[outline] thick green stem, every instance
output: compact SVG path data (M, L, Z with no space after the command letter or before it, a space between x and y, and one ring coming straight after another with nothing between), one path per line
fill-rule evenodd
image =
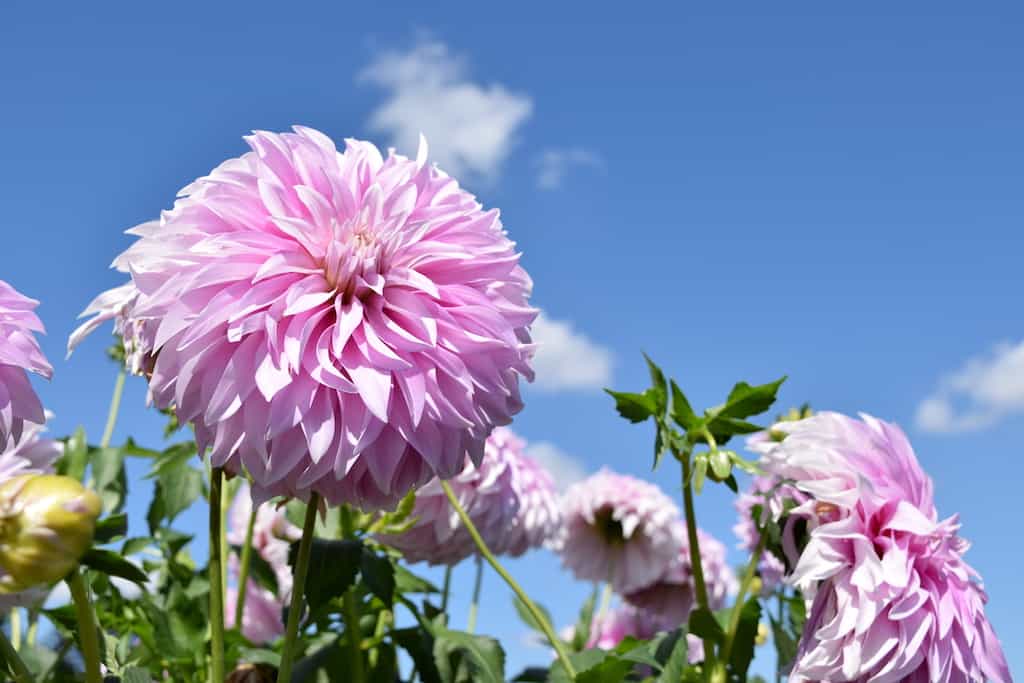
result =
M0 654L7 663L13 674L15 683L32 683L33 679L27 667L5 634L0 629Z
M84 580L82 570L76 568L66 579L73 599L78 625L79 644L85 664L86 683L102 683L102 676L100 670L100 654L98 632L98 628L93 607L90 600L88 587Z
M222 503L223 471L219 468L211 468L209 507L209 552L208 575L210 587L211 659L210 683L222 683L225 678L224 649L224 589L222 559L223 531L222 520Z
M303 605L305 582L307 577L319 503L319 496L313 493L307 506L303 531L295 566L291 598L277 683L290 683L295 655L296 644Z
M475 573L474 588L467 621L467 632L471 634L475 632L482 584L483 572L483 562L481 556L478 554L475 559Z
M442 487L450 503L471 536L480 554L497 572L523 603L554 649L562 666L571 680L575 680L576 672L561 640L556 634L547 619L521 587L500 563L489 549L447 481L441 481Z
M248 521L244 543L241 552L234 625L237 630L241 631L243 621L247 590L247 586L253 550L252 543L258 506L253 505L250 517Z
M756 570L765 548L768 534L762 532L757 546L749 561L743 576L733 609L731 610L728 627L722 650L722 661L727 663L733 647L747 593L756 575Z
M709 609L709 602L704 577L700 551L691 480L691 469L690 454L686 453L682 458L682 464L683 474L682 478L685 515L691 561L697 601L701 608Z
M343 608L347 635L351 652L350 661L350 683L366 683L366 675L362 653L362 636L360 626L360 610L354 586L347 589L343 597ZM343 537L350 540L356 537L356 532L351 510L347 505L340 508L340 515Z
M113 394L111 401L106 424L100 444L101 449L109 446L116 424L126 378L126 373L123 369L118 373Z

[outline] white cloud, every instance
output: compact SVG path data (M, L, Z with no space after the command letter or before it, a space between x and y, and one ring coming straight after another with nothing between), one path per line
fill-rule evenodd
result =
M581 460L568 454L550 442L542 441L529 444L526 450L526 454L544 466L552 475L559 490L563 490L570 485L586 478L587 471Z
M372 112L368 125L371 130L388 136L392 145L406 154L414 154L422 132L430 145L432 159L449 174L493 180L510 152L516 133L532 112L533 104L530 96L512 92L500 84L485 85L470 80L465 59L452 54L444 43L434 40L420 40L410 51L383 51L359 76L359 80L380 86L388 92L384 102Z
M916 416L916 424L922 430L935 433L957 433L975 431L991 426L1007 415L1024 412L1024 341L1015 345L1005 343L996 346L989 355L970 359L961 369L943 379L938 390L919 404Z
M538 171L537 184L540 189L549 190L558 189L571 167L577 166L602 168L604 164L601 158L595 153L584 148L550 149L544 150L537 161Z
M611 384L613 356L610 350L597 344L581 333L576 331L569 322L552 320L542 312L532 326L532 335L537 348L533 363L536 374L535 387L551 391L581 389L599 389Z

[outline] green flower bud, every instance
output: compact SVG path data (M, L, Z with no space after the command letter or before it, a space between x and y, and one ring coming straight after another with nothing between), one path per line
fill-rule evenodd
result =
M732 456L734 455L731 451L723 450L715 450L709 454L709 463L711 470L710 475L713 480L717 482L722 482L730 476L732 468Z
M758 630L755 639L755 644L758 646L762 646L766 644L768 639L769 631L767 625L763 622L759 622L758 626Z
M62 579L76 566L79 559L91 547L97 519L103 507L100 498L74 478L45 474L29 474L10 479L0 484L0 566L5 574L0 577L0 594L18 592L36 585L49 584Z

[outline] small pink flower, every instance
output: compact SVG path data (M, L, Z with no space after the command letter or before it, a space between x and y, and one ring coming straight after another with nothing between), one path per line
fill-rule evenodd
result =
M29 380L27 372L38 374L48 379L52 376L52 367L44 356L34 335L46 331L34 311L39 302L23 296L7 283L0 279L0 447L20 441L25 423L41 424L45 422L44 410Z
M283 600L290 599L293 573L288 561L291 542L301 539L301 529L289 522L283 508L279 508L271 503L264 503L258 506L253 530L252 547L274 572L277 582L278 594ZM245 544L247 528L253 505L249 486L244 480L238 488L228 513L227 540L231 545L241 547Z
M911 446L899 427L865 415L860 421L835 413L822 413L814 417L776 426L787 431L786 439L763 455L761 464L770 474L789 481L812 498L793 511L809 520L810 538L789 581L815 597L791 676L791 681L1012 681L1000 644L983 611L987 599L977 574L961 559L969 544L957 535L959 525L955 517L939 522L932 496L932 481L921 469Z
M598 582L608 581L619 594L627 594L646 587L659 580L677 561L684 544L685 532L679 523L680 511L670 498L655 485L604 469L589 478L570 487L563 496L563 513L564 521L560 551L563 563L580 580Z
M128 232L139 238L114 264L132 277L130 284L99 297L88 310L98 316L72 338L74 344L101 319L116 318L116 330L125 337L132 368L150 375L150 397L158 408L174 408L181 423L193 423L200 448L217 467L250 475L256 498L322 496L331 504L350 503L362 508L392 507L408 492L435 477L451 478L461 471L467 458L479 463L487 435L521 409L519 378L532 379L530 326L537 312L527 304L533 286L495 211L485 211L472 195L428 162L425 142L414 160L391 152L386 158L370 143L350 139L342 152L321 132L297 126L292 133L257 132L246 139L253 151L225 162L181 191L172 210Z

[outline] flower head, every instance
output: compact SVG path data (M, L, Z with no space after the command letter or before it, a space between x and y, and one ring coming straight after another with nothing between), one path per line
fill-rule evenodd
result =
M67 575L92 543L96 521L103 507L99 497L76 480L69 477L46 474L23 474L0 483L0 566L4 570L0 579L0 593L19 592L37 585L52 583Z
M560 550L563 562L580 580L597 582L608 581L619 594L627 594L648 586L662 577L677 560L684 544L685 531L679 523L680 511L672 501L655 485L604 469L585 480L569 487L563 497L563 529Z
M660 616L663 622L674 628L685 623L696 603L695 589L689 543L684 531L684 542L676 559L659 579L653 583L623 596L628 603ZM698 528L698 535L703 572L710 608L716 610L725 606L727 596L735 592L738 586L735 575L727 561L727 549L720 541ZM685 529L685 522L679 521L680 526Z
M532 285L494 210L487 211L455 181L427 163L425 143L414 160L391 152L385 159L372 144L349 139L343 153L318 131L297 126L294 133L257 132L246 139L253 151L226 162L182 190L174 207L157 221L128 231L139 238L114 264L131 275L133 287L91 307L102 317L114 306L121 330L131 330L136 348L151 365L150 394L158 408L175 408L180 423L193 422L201 451L209 450L213 465L249 474L256 497L322 495L330 504L351 503L363 508L388 507L435 476L452 477L461 471L467 458L479 463L487 435L520 409L519 377L532 378L529 327L537 312L527 305Z
M554 485L549 475L523 453L523 441L506 428L497 428L486 441L484 458L478 466L468 463L461 474L449 481L459 501L491 550L497 554L521 555L529 548L543 544L556 530L559 517L554 502ZM454 565L477 552L469 533L450 504L438 480L433 480L418 491L411 517L416 519L414 526L402 534L381 536L382 541L402 551L406 559L412 562L424 561L438 565Z
M28 371L48 378L52 377L52 368L42 352L33 333L44 333L44 327L34 311L38 302L23 296L7 283L0 279L0 447L18 442L21 438L25 423L41 424L45 422L44 410L27 376Z
M956 517L939 522L933 502L931 479L922 471L909 442L898 427L866 415L859 421L837 413L822 413L812 418L781 426L787 437L763 456L762 467L812 497L793 511L809 519L810 538L789 581L815 597L792 673L791 681L847 681L946 680L1010 682L1011 678L1000 645L983 611L986 597L975 572L961 559L969 544L958 536Z

